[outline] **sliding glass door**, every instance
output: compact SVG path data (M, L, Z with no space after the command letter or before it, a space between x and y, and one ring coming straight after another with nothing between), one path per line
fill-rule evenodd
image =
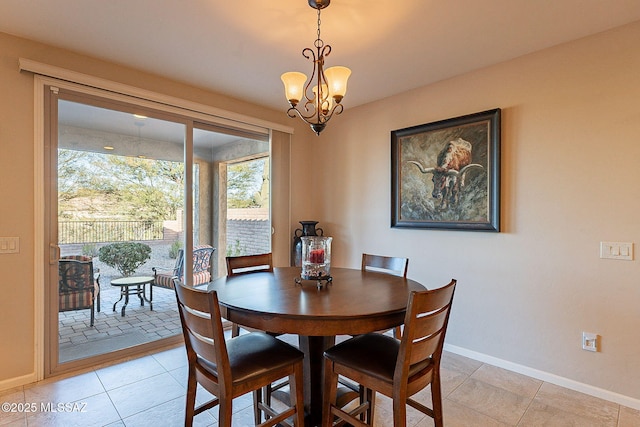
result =
M185 246L184 205L186 120L154 111L68 91L50 90L50 158L49 233L51 245L57 249L55 258L50 256L48 309L49 372L54 372L63 366L78 364L87 359L117 352L179 335L181 331L172 289L154 286L157 274L165 272L172 274Z
M47 132L46 153L49 181L46 203L49 220L45 230L49 237L45 340L48 350L45 366L46 375L129 354L141 348L148 349L180 341L181 329L172 287L174 276L191 286L198 286L224 273L224 257L235 249L228 244L227 169L228 164L260 158L268 165L269 145L267 135L218 126L175 113L72 91L47 87L45 120ZM267 190L262 189L267 215L257 215L258 205L254 204L253 219L270 230ZM244 177L252 180L268 178L268 169Z

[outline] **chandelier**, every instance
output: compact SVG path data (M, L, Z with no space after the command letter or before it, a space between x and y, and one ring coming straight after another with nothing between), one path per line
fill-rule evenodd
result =
M309 6L317 10L317 38L314 43L315 51L311 48L306 48L302 51L302 55L313 62L314 66L311 76L308 80L305 74L298 72L285 72L281 77L284 84L286 98L291 106L287 111L288 116L292 118L298 116L309 125L318 136L334 114L340 114L343 110L342 100L346 93L348 79L351 73L351 69L340 66L335 66L324 70L324 59L331 53L331 45L325 45L320 36L321 10L329 6L331 0L308 0ZM301 107L297 106L302 102Z

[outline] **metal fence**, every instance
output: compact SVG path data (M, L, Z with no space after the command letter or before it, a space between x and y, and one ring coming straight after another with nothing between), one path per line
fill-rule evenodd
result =
M163 221L60 221L58 224L58 240L60 244L112 242L146 240L163 240Z

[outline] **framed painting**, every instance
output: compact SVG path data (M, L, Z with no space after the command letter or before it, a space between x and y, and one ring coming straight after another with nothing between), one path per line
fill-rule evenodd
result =
M391 180L392 184L391 199L391 226L401 228L423 228L492 231L498 232L500 227L500 108L398 130L391 131Z

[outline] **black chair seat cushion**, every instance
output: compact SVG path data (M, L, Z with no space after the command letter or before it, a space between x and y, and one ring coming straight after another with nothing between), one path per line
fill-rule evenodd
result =
M393 337L377 333L371 333L354 337L335 346L325 351L324 355L330 360L336 363L361 372L368 376L373 377L388 383L392 383L401 341ZM427 361L416 364L410 368L409 375L412 376L433 364L428 359Z
M304 354L294 347L263 332L253 332L230 339L226 342L230 365L234 382L243 382L253 377L259 376L267 371L288 365L304 358ZM198 364L217 377L217 366L205 359L198 357Z

